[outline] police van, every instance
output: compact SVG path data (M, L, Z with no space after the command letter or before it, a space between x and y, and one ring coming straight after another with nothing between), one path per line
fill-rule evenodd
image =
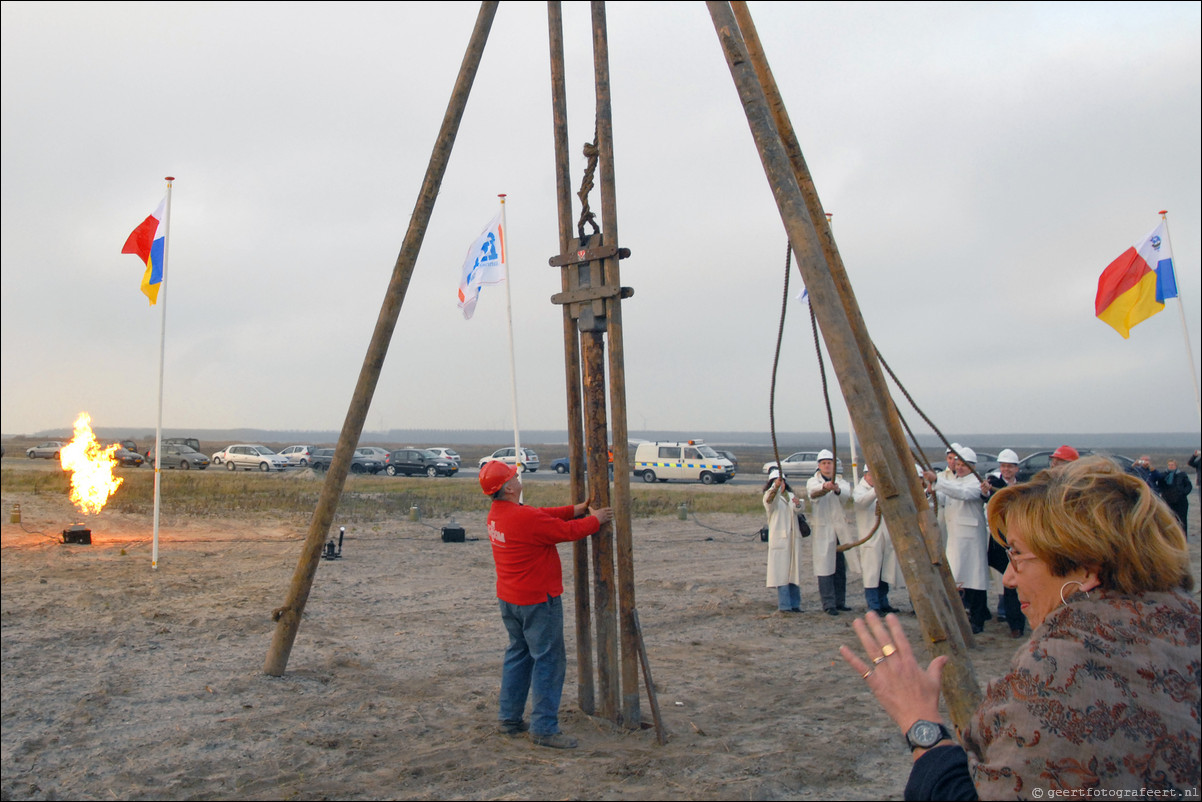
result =
M685 442L663 441L640 443L636 449L633 473L649 483L673 480L698 481L707 484L723 483L735 475L735 468L730 461L720 456L701 440L690 440Z

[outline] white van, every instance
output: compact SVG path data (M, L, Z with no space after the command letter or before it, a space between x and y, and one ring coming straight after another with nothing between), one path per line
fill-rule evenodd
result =
M735 475L735 468L729 460L721 457L701 440L692 440L683 442L641 442L636 449L633 473L648 483L673 479L678 480L699 481L705 484L723 483Z

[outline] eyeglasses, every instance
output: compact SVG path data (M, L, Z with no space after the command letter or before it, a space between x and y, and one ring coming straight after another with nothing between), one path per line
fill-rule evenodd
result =
M1021 571L1021 563L1027 561L1039 559L1035 554L1023 554L1015 551L1013 547L1008 546L1005 549L1011 564L1017 572Z

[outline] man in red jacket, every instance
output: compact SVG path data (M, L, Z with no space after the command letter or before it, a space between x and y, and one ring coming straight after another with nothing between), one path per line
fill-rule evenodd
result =
M486 522L497 572L497 593L502 619L510 638L505 654L500 695L499 731L512 736L528 730L534 744L555 748L576 748L577 740L559 732L558 712L565 675L566 657L563 635L562 570L556 544L578 540L593 534L612 519L612 508L592 509L585 503L560 507L537 508L521 505L522 484L517 468L494 459L480 470L481 489L494 499ZM533 687L531 720L528 725L523 719L527 697Z

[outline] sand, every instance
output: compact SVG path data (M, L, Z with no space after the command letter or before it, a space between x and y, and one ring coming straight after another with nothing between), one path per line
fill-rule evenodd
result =
M270 611L282 605L304 534L293 524L243 518L175 520L164 525L158 570L151 568L148 519L106 512L92 518L93 545L62 545L57 535L77 517L62 498L5 494L2 534L2 799L900 799L910 764L903 739L836 651L841 643L854 643L851 613L834 618L821 613L812 576L803 587L804 614L776 614L774 590L763 587L765 552L758 516L717 515L689 521L661 518L635 520L636 599L669 742L661 747L652 728L620 729L578 710L569 546L564 546L569 665L560 725L581 747L560 752L494 733L504 631L496 609L490 551L483 527L484 511L461 518L469 541L443 544L435 522L387 521L348 528L341 560L321 562L285 677L272 679L261 672L273 631ZM1001 673L1016 647L1004 624L992 620L971 655L980 682ZM1198 573L1198 499L1191 506L1192 556ZM855 579L848 597L857 612L865 608ZM23 524L8 523L11 503L21 504ZM909 612L908 596L900 590L892 602ZM906 613L902 623L916 634L917 619ZM652 718L644 692L643 717Z

